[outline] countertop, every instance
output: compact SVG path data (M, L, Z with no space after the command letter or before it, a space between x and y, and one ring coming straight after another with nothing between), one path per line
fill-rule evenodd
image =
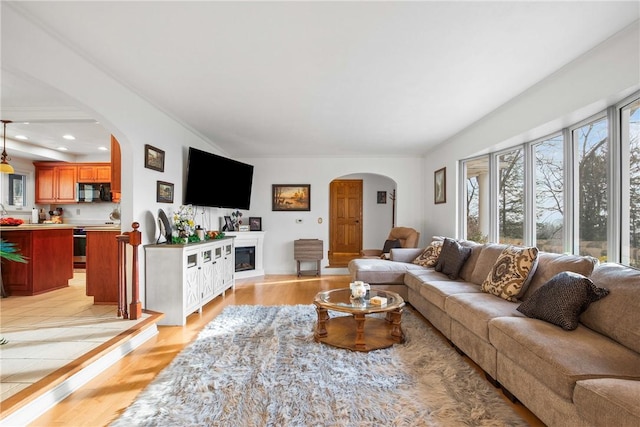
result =
M40 230L63 229L68 229L83 228L87 231L120 231L120 224L87 225L73 224L33 224L25 223L18 226L0 226L0 231L36 231Z

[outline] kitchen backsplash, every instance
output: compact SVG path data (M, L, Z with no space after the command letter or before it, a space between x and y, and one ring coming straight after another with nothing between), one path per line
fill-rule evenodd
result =
M95 202L97 203L70 204L34 205L38 210L43 209L47 220L51 219L49 212L57 208L62 208L62 219L63 223L76 224L84 224L89 225L93 224L120 223L109 218L114 209L119 208L119 204L108 202ZM26 207L21 211L11 210L3 216L6 217L20 218L26 223L31 223L31 211L32 207Z

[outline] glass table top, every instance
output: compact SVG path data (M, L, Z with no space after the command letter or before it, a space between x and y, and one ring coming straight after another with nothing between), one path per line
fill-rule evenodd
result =
M390 311L404 306L405 302L403 298L395 292L371 289L369 292L369 297L354 299L351 298L351 289L347 288L338 289L320 292L314 297L314 304L326 309L351 313L370 313ZM386 304L381 305L371 304L371 298L378 296L387 299Z

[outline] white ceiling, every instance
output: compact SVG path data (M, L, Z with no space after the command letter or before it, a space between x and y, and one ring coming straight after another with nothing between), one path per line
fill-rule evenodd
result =
M639 18L638 1L572 1L550 2L526 1L322 2L237 2L203 1L81 2L49 1L12 4L131 89L235 157L331 155L420 155L451 137ZM99 128L71 99L10 75L2 69L2 119L23 120L35 117L44 122L31 141L55 148L60 141L60 132L84 134L86 140ZM61 130L52 121L82 121L71 130ZM14 124L8 136L35 128ZM96 136L102 146L108 132L103 129Z

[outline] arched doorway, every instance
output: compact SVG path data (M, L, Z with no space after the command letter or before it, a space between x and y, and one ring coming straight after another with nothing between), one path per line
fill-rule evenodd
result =
M396 185L395 181L386 176L368 173L356 173L335 178L330 184L329 197L329 246L328 255L330 268L345 268L351 259L358 258L362 249L382 247L395 220L395 199Z

